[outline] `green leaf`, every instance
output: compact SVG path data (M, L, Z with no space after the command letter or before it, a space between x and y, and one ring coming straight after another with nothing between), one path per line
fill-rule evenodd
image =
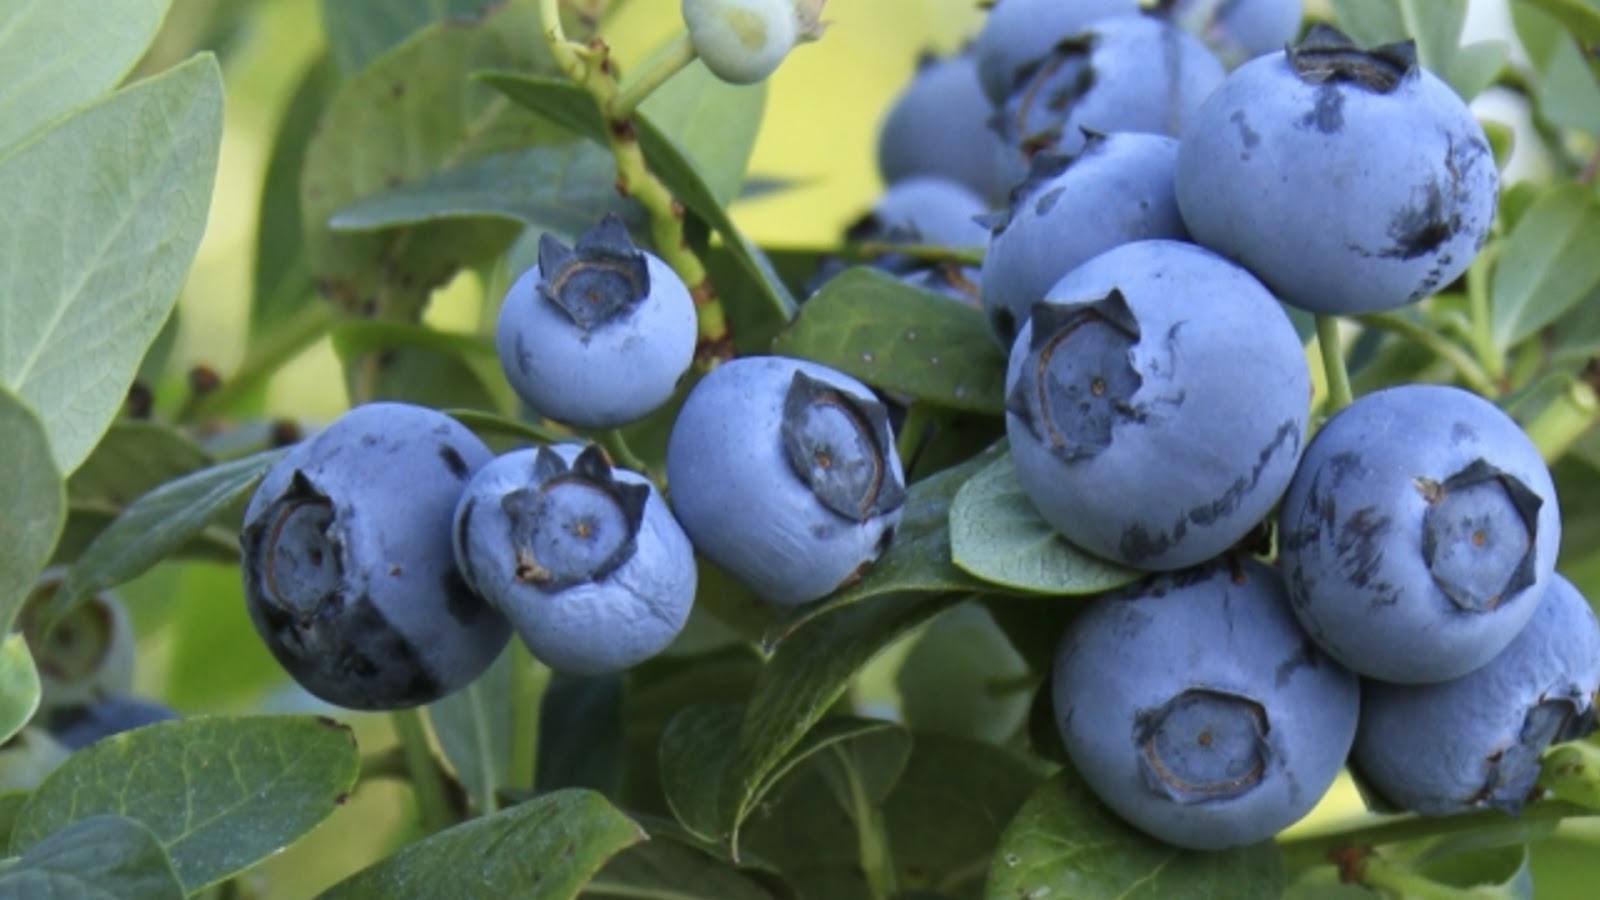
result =
M1283 892L1285 880L1278 849L1270 842L1232 850L1208 852L1186 850L1160 842L1127 825L1105 808L1069 769L1041 785L1006 828L993 861L986 896L992 900L1012 900L1019 897L1071 897L1083 900L1155 898L1276 897Z
M1590 742L1571 742L1552 747L1545 755L1542 761L1541 787L1552 792L1556 798L1577 804L1600 812L1600 747Z
M751 85L735 85L714 76L701 62L682 70L655 90L638 108L679 148L702 177L711 199L724 208L739 197L763 117L767 90L766 81ZM651 59L639 64L640 71L648 71Z
M284 687L290 679L271 653L249 615L239 562L229 564L205 563L164 564L119 591L135 609L161 609L169 618L164 634L170 635L170 648L164 680L157 694L176 708L239 713L258 711L268 692Z
M623 726L623 678L620 673L592 676L577 676L555 673L546 687L539 710L537 765L534 786L536 791L545 792L563 788L586 788L614 797L619 790L622 776Z
M192 718L161 723L102 740L74 754L39 786L20 815L12 837L11 852L26 852L52 833L72 823L104 812L128 816L150 827L165 848L187 892L192 893L226 879L287 846L331 814L355 786L360 760L350 729L329 719L299 716L260 716L239 718Z
M481 436L501 436L538 444L558 443L573 440L573 435L543 426L475 409L447 408L444 412Z
M1574 184L1551 187L1520 219L1501 252L1491 280L1492 333L1497 349L1503 352L1549 324L1600 287L1600 201L1585 187Z
M1560 23L1578 40L1588 44L1600 43L1600 10L1582 0L1517 0L1522 4L1539 9Z
M0 745L7 741L25 726L38 708L42 689L40 677L25 638L21 632L11 632L0 645Z
M1142 573L1103 561L1070 544L1041 518L1022 488L1009 452L969 479L957 495L950 511L950 539L954 563L975 577L1010 589L1052 595L1087 595L1105 591L1144 577Z
M810 359L832 366L880 388L950 408L998 414L1003 412L1007 355L994 340L981 310L905 283L882 271L864 266L847 270L832 278L802 306L796 319L774 340L774 352Z
M1451 62L1446 79L1463 99L1470 101L1492 85L1510 59L1510 46L1506 41L1492 40L1471 43L1460 47ZM1496 160L1502 167L1509 153L1502 155L1497 149ZM1490 134L1491 145L1494 146L1494 135ZM1486 123L1485 130L1490 130Z
M1330 0L1338 27L1360 46L1369 48L1404 39L1408 36L1400 2L1396 0Z
M432 291L462 268L493 260L510 244L518 229L501 219L450 220L370 233L333 231L329 217L355 202L489 155L568 138L564 132L509 103L493 91L467 81L468 72L490 66L553 71L535 9L529 0L506 0L473 21L432 24L384 54L345 83L332 100L306 152L301 185L302 216L312 276L321 294L346 312L407 320L418 316Z
M1014 647L986 607L974 602L955 607L931 621L910 647L894 678L904 723L917 731L1003 744L1013 736L1028 715L1033 679L1026 661Z
M1525 49L1534 70L1532 95L1535 115L1556 126L1581 130L1591 134L1600 134L1600 87L1583 51L1565 25L1532 2L1512 3L1511 12L1517 36Z
M9 3L0 11L0 156L13 144L76 107L115 87L139 60L161 26L172 0L127 0L108 5L100 0L55 0L51 2Z
M652 834L652 840L626 849L610 860L588 884L581 896L587 900L757 900L773 900L773 894L730 864L680 842Z
M721 235L772 313L787 320L797 305L762 250L743 235L707 185L704 177L669 136L642 112L634 117L642 153L651 169L686 208L711 225ZM480 72L475 76L519 104L597 143L606 144L606 126L591 97L579 87L560 80L527 76L518 72Z
M6 477L0 480L0 633L8 632L21 605L50 558L66 518L66 491L52 458L51 450L44 426L34 413L8 390L0 386L0 435L4 435Z
M0 245L7 248L6 302L0 306L0 380L41 413L59 470L70 473L89 453L119 411L142 358L167 319L194 258L206 222L219 153L222 123L222 84L215 58L204 54L164 74L128 87L77 113L0 157L0 197L7 197L7 214L0 218Z
M323 25L333 57L344 74L353 75L370 65L388 49L403 42L418 30L439 21L471 22L502 0L324 0L321 4Z
M136 820L116 815L97 815L79 819L36 843L0 877L0 900L36 900L41 897L69 897L90 900L180 900L186 893L160 841L151 830Z
M76 598L93 591L119 584L146 571L210 526L219 516L247 497L284 451L277 448L213 466L161 485L135 501L85 549L50 605L55 612L69 608Z
M884 806L885 822L900 884L905 890L922 889L958 897L980 896L989 865L1004 829L1042 780L1034 768L1017 755L993 744L917 732L909 761Z
M1401 0L1399 7L1406 26L1406 32L1415 40L1419 64L1440 77L1445 77L1451 70L1467 17L1468 0Z
M31 795L31 789L6 788L0 791L0 846L9 847L11 834L17 817ZM6 753L12 752L15 747L6 747Z
M336 212L330 219L331 228L342 231L367 231L424 224L432 221L465 218L500 218L572 241L608 213L633 221L643 220L637 206L617 195L615 165L607 151L587 141L571 141L486 156L362 199Z
M322 900L387 899L401 897L520 897L532 900L565 900L576 896L609 858L648 837L641 828L597 793L576 789L543 795L496 814L468 821L405 848L321 894Z
M498 806L498 792L511 782L515 719L519 716L533 716L533 709L518 709L516 687L517 667L523 664L518 648L507 648L486 671L465 687L428 706L427 712L432 731L480 814L493 812Z
M724 809L725 780L745 716L745 706L741 703L701 703L684 708L671 718L661 736L658 749L663 791L674 816L692 834L708 842L722 844L733 831L732 817Z
M1426 860L1416 868L1419 874L1437 883L1462 890L1470 890L1473 900L1492 900L1499 897L1508 900L1534 900L1534 887L1527 845L1515 845L1464 853L1457 853Z

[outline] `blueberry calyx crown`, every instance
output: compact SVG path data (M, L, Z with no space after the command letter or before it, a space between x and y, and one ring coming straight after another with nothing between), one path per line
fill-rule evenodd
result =
M1132 398L1144 381L1133 365L1131 350L1141 337L1138 322L1120 290L1114 288L1102 300L1068 304L1036 302L1031 313L1032 336L1019 379L1007 398L1007 411L1019 417L1037 439L1062 461L1070 462L1093 457L1110 446L1117 420L1140 417Z
M891 468L887 454L895 451L885 406L874 400L864 400L796 370L786 395L780 432L787 461L793 471L825 507L851 521L864 522L900 507L906 498L905 486Z
M1189 688L1159 707L1139 714L1136 721L1137 737L1141 752L1140 764L1147 787L1184 805L1241 796L1262 782L1272 750L1266 739L1270 726L1265 708L1246 696L1204 688Z
M1092 90L1097 80L1097 73L1091 63L1092 54L1099 39L1095 33L1088 32L1066 38L1057 43L1049 54L1018 69L1014 78L1009 100L990 122L992 128L1018 145L1024 157L1030 159L1039 152L1054 148L1061 140L1060 122L1064 120L1076 104ZM1057 124L1032 130L1037 110L1044 121Z
M1479 458L1441 482L1418 477L1414 482L1427 504L1422 525L1422 556L1435 582L1462 612L1488 612L1534 583L1538 514L1544 500L1517 478Z
M1325 24L1318 24L1311 29L1299 45L1287 49L1288 59L1300 79L1309 84L1352 83L1374 93L1387 94L1396 89L1403 80L1416 74L1418 65L1414 41L1407 40L1364 50L1341 31Z
M600 446L591 444L579 454L570 466L554 451L542 446L535 455L529 486L509 491L502 499L502 508L510 520L510 536L515 555L515 579L547 593L557 593L575 585L602 580L633 557L649 491L648 485L618 481Z
M613 320L650 294L650 279L644 254L634 245L623 223L615 215L607 214L599 223L579 237L573 248L568 248L548 232L540 237L538 265L541 275L538 291L547 300L563 311L580 329L586 331Z
M1107 138L1106 134L1087 128L1079 128L1085 139L1083 146L1075 153L1068 153L1055 149L1043 149L1033 154L1029 160L1029 170L1025 178L1011 188L1006 206L1002 210L986 215L981 222L991 229L991 236L998 236L1007 229L1015 217L1016 210L1029 201L1045 185L1054 180L1079 160L1099 150Z
M333 610L341 603L343 571L343 540L335 524L336 515L332 501L300 470L294 470L288 487L253 528L247 528L242 538L246 554L253 558L248 570L259 574L260 594L268 620L281 639L302 649L313 639L317 622L325 610Z

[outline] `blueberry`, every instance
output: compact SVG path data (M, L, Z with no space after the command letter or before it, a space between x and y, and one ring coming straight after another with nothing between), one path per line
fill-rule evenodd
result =
M127 695L112 695L88 705L61 708L52 711L46 718L46 728L57 743L69 750L77 750L108 737L148 725L180 718L175 711L161 703Z
M1352 756L1353 765L1383 798L1406 809L1426 815L1441 815L1489 806L1515 814L1534 790L1543 751L1553 743L1580 738L1595 730L1595 693L1600 690L1600 626L1588 602L1569 581L1557 574L1526 627L1492 660L1460 678L1424 685L1399 685L1370 680L1363 686L1361 719Z
M913 79L895 99L882 120L877 141L878 168L884 183L891 184L915 176L934 176L961 183L987 201L1002 200L1006 187L1000 182L995 162L1004 144L988 125L991 107L978 82L975 56L969 52L952 57L924 59Z
M696 53L712 73L726 81L737 84L748 84L762 81L771 74L797 44L819 38L824 26L819 19L824 0L683 0L681 10Z
M37 612L53 598L67 574L67 568L57 565L40 574L18 615L17 628L23 634L40 677L41 691L38 714L48 714L52 709L90 704L108 696L124 694L133 688L136 640L128 610L116 592L105 590L91 594L55 622L48 632L41 628Z
M861 574L885 549L899 520L905 497L904 476L885 408L861 382L821 364L775 356L754 356L723 363L701 380L689 395L672 428L666 453L671 506L697 550L771 603L793 605L820 598Z
M893 243L922 244L956 247L980 247L988 244L989 230L979 221L989 213L985 200L964 185L944 178L929 176L914 176L891 184L877 200L871 213L852 227L848 236L853 240L875 240Z
M1168 23L1145 17L1115 17L1101 20L1055 45L1050 53L1023 71L1021 80L999 108L995 122L1001 136L1014 151L1015 181L1026 173L1026 161L1039 151L1052 149L1075 155L1086 141L1084 130L1105 133L1131 131L1177 136L1207 96L1224 78L1225 68L1198 38Z
M246 594L251 618L274 656L306 690L328 702L354 709L394 709L428 703L465 686L489 666L510 638L510 624L472 592L457 570L451 544L452 515L470 476L493 456L477 437L443 413L405 403L373 403L351 409L310 440L292 447L268 472L248 505L241 536Z
M1311 384L1301 342L1276 298L1246 271L1199 246L1153 239L1120 245L1072 270L1050 289L1019 333L1008 358L1006 427L1021 484L1043 518L1073 543L1101 557L1150 571L1183 568L1217 555L1241 539L1270 511L1294 473L1308 424Z
M454 544L457 563L480 594L510 620L535 657L557 671L586 675L622 670L655 655L672 642L685 626L697 587L693 548L654 486L643 475L612 467L599 448L567 444L515 451L496 458L476 473L456 506Z
M1356 732L1360 689L1357 677L1323 655L1295 623L1277 571L1249 560L1235 570L1224 562L1156 577L1141 584L1094 599L1068 627L1058 652L1052 683L1056 719L1073 765L1101 800L1129 822L1163 841L1194 849L1218 849L1266 840L1310 811L1338 776Z
M548 233L540 239L538 264L516 278L499 313L495 342L506 377L519 396L537 413L580 428L608 428L636 421L666 402L693 359L697 337L697 315L692 298L678 275L660 259L635 247L621 221L609 215L569 248Z
M980 289L981 270L976 267L960 265L951 261L917 268L898 276L903 283L936 293L975 308L981 308Z
M1059 278L1088 259L1117 245L1143 239L1162 238L1185 240L1188 236L1178 211L1172 183L1178 144L1173 137L1129 132L1106 135L1090 135L1079 155L1041 154L1034 161L1030 177L1012 190L1010 207L996 218L981 272L981 295L993 329L1007 348L1034 305Z
M1366 395L1331 417L1310 443L1280 508L1281 561L1301 623L1330 655L1366 676L1405 684L1456 678L1482 665L1507 645L1533 614L1553 575L1561 525L1553 483L1536 447L1517 424L1487 400L1455 387L1410 383Z
M1318 314L1353 314L1390 309L1416 302L1446 286L1465 271L1488 235L1496 208L1498 176L1489 142L1469 108L1446 83L1418 66L1410 42L1363 52L1337 32L1320 25L1296 49L1264 55L1237 68L1189 120L1182 137L1175 184L1180 208L1194 239L1248 266L1287 303Z
M1139 0L1003 0L990 9L973 46L980 83L991 104L1000 105L1013 93L1022 69L1050 54L1057 43L1080 32L1098 20L1114 16L1134 16L1140 13Z
M1158 0L1155 12L1202 39L1230 68L1259 55L1281 50L1297 36L1304 13L1302 0Z

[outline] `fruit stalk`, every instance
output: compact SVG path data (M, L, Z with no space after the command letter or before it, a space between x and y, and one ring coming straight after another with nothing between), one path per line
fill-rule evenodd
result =
M1315 317L1320 356L1323 364L1328 390L1327 412L1331 414L1349 405L1354 400L1348 374L1342 352L1341 341L1338 331L1339 317L1319 314Z
M1387 331L1419 344L1454 368L1458 376L1475 392L1486 397L1496 397L1500 392L1495 381L1470 353L1438 331L1394 313L1385 312L1362 315L1358 320L1362 325Z
M456 822L441 773L429 746L426 729L416 708L395 710L390 717L405 754L407 767L424 829L426 833L433 834L450 827Z
M607 145L616 163L618 193L638 201L648 215L655 252L675 270L689 288L696 305L699 338L695 365L705 371L733 355L727 318L702 261L689 246L684 232L684 207L649 168L644 158L631 114L652 84L645 83L625 95L619 87L606 45L598 38L583 46L567 39L560 21L559 0L540 0L540 9L552 55L570 79L592 96L606 121Z

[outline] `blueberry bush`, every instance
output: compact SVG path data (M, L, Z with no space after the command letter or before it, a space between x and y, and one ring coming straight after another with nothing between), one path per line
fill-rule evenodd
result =
M875 39L829 23L823 0L682 0L665 43L638 53L610 39L656 11L625 0L303 0L321 33L286 35L272 5L234 0L0 1L0 447L0 740L0 897L927 900L1162 897L1588 897L1600 814L1600 428L1600 5L1591 0L1511 0L1505 39L1463 42L1468 0L1002 0L977 5L962 49L926 59L882 111L875 146L827 145L877 165L882 192L833 217L853 224L809 246L756 241L732 207L805 188L801 176L751 169L764 119L812 114L767 104L771 77L814 42ZM216 203L241 190L260 198L247 296L248 339L236 366L192 365L177 349L213 339L187 288ZM240 45L266 39L299 74L260 147L233 144ZM299 389L323 400L286 413L268 394L306 354L331 351L340 377ZM260 184L218 180L237 153L262 157Z

